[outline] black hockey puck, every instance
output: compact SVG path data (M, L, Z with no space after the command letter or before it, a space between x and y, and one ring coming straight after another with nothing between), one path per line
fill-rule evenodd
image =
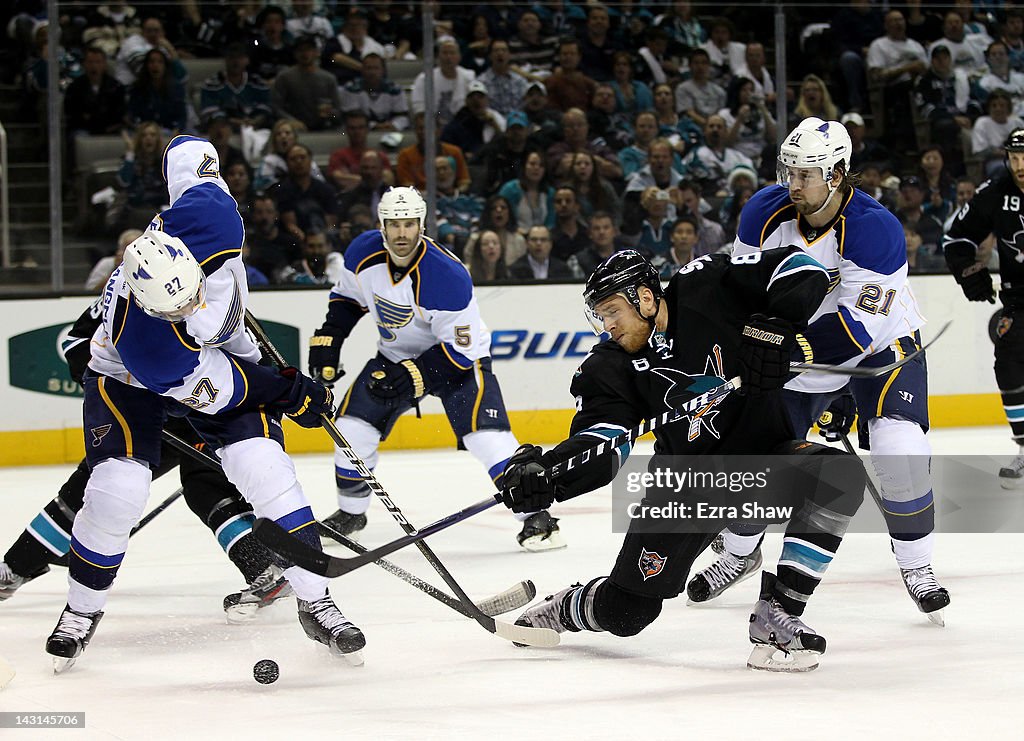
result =
M279 677L279 666L275 661L268 659L264 659L257 662L253 668L253 674L256 681L262 684L270 684L276 682Z

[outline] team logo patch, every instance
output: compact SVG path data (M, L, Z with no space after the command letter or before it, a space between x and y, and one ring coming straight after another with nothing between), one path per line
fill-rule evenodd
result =
M398 337L392 330L401 328L409 324L413 317L413 307L392 302L374 294L374 304L378 320L378 329L383 340L389 342L395 341Z
M656 552L647 550L642 548L642 550L638 565L645 581L658 575L662 572L667 561L667 557L662 556Z
M204 155L204 159L197 169L197 176L201 178L217 178L219 175L219 170L217 160L208 154Z
M1010 330L1013 322L1013 318L1008 316L1001 316L996 327L996 335L1001 338Z
M93 437L92 447L99 447L101 444L104 437L112 430L112 424L106 424L94 428L90 428L90 431Z

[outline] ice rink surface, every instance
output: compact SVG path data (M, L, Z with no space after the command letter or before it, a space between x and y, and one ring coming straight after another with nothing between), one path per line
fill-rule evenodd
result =
M364 667L352 668L303 636L291 599L269 607L250 625L226 625L221 607L222 597L243 585L211 535L180 500L134 538L91 646L69 672L55 677L43 646L65 602L66 572L56 568L0 604L0 653L19 673L0 695L0 712L86 712L84 730L0 730L0 738L121 739L214 739L302 737L377 739L449 738L506 739L832 738L940 739L1020 737L1024 646L1020 625L1024 604L1024 535L939 534L935 570L952 595L944 629L931 625L906 595L885 534L850 534L804 617L829 643L819 669L799 676L748 671L747 616L757 594L757 579L749 579L708 607L687 607L683 598L667 602L659 620L634 639L621 639L605 634L566 634L555 649L518 649L372 564L331 583L339 606L368 636ZM519 526L503 508L494 508L430 539L429 543L473 598L484 597L530 577L542 595L609 572L622 536L611 533L609 488L556 507L568 549L541 554L520 552L514 538ZM468 452L383 453L378 477L413 523L423 525L487 496L486 477ZM1 553L71 473L72 465L0 470ZM939 430L930 435L936 453L1013 454L1005 428ZM331 458L317 455L296 458L299 475L319 516L334 511ZM361 542L372 547L401 535L398 527L376 501ZM444 585L414 547L395 554L392 560L437 585ZM264 687L252 679L252 665L261 658L274 658L281 667L280 681ZM154 484L151 507L177 487L176 474ZM777 534L765 544L765 567L774 567L781 543Z

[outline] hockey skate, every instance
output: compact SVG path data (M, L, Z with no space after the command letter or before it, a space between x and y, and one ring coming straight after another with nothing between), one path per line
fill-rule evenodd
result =
M313 602L308 602L301 599L297 600L299 621L308 637L327 646L335 656L341 656L354 666L359 666L364 663L361 651L366 642L362 631L345 617L338 608L329 594Z
M55 628L47 640L46 650L53 658L54 673L60 674L70 668L88 645L103 614L102 611L88 614L76 612L66 605Z
M335 542L327 531L327 527L336 533L357 541L361 532L367 524L367 518L365 514L355 515L339 510L326 518L322 522L317 524L318 531L322 538Z
M228 624L238 624L248 622L254 619L258 610L268 606L277 600L292 596L293 592L289 583L279 567L271 565L240 592L229 594L223 599L223 606Z
M749 556L737 556L724 550L719 558L712 564L696 574L687 585L688 604L695 604L709 601L719 596L727 589L759 572L763 562L760 545Z
M523 523L523 528L517 536L517 541L526 551L537 552L560 549L566 546L561 536L557 518L552 517L547 511L543 510L529 516Z
M572 593L583 588L582 584L576 583L552 595L546 596L543 601L529 608L520 615L514 623L519 626L548 628L558 633L569 632L579 632L579 628L572 624L570 620L563 621L562 617L567 597ZM514 643L522 648L525 644Z
M916 604L921 612L925 613L929 620L938 626L944 626L944 618L941 610L950 604L950 598L946 589L939 584L930 565L914 569L901 569L902 578L909 594Z
M28 577L23 577L17 574L4 562L0 561L0 601L3 601L11 597L17 589L37 577L48 572L50 567L46 566L35 575Z
M749 637L754 646L747 662L748 668L776 672L806 672L817 668L820 655L825 652L826 644L825 638L817 634L798 617L790 614L772 595L776 580L775 575L763 571L761 596L750 616Z
M1000 485L1003 489L1016 489L1024 486L1024 453L1023 454L1015 456L1008 466L1000 468L998 473Z

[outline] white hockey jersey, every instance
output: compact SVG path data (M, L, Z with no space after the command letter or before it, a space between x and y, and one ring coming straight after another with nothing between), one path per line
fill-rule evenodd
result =
M372 230L357 237L346 250L340 278L331 291L330 302L349 302L372 316L379 331L378 349L383 356L394 362L417 357L439 342L447 358L458 368L469 371L477 360L488 356L490 351L490 334L480 315L471 278L465 266L451 253L428 237L424 237L421 252L409 267L402 271L391 264L379 230Z
M832 223L816 229L807 225L797 212L786 187L770 186L756 192L742 209L733 251L734 256L769 248L790 245L798 245L827 269L831 280L828 294L812 318L805 335L814 349L814 362L855 366L866 357L884 349L900 337L912 334L925 323L909 284L905 237L897 218L867 194L855 189L846 196L839 212ZM848 377L805 372L792 380L785 387L798 391L816 393L838 390L846 384Z
M187 135L173 138L165 150L163 166L172 206L154 218L147 229L164 231L182 240L207 275L205 303L193 316L174 324L150 316L136 303L123 276L123 265L118 267L107 282L102 297L102 321L92 338L90 367L93 371L177 400L193 408L211 414L236 407L244 401L249 387L245 375L232 356L256 363L260 352L245 330L243 320L248 294L245 272L241 257L244 229L234 201L220 175L217 152L207 140Z

